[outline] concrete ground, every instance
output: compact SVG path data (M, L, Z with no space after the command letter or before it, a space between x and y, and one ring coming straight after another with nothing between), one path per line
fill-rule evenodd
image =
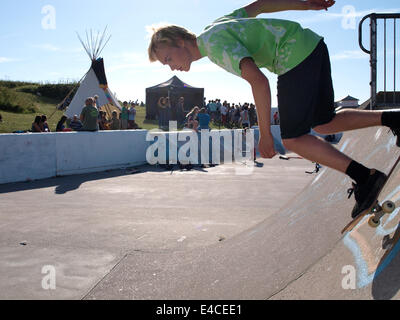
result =
M314 169L314 164L302 159L281 160L277 157L271 160L258 160L256 167L245 164L223 165L211 168L196 168L191 171L181 171L176 167L170 172L161 168L146 166L140 168L140 173L132 174L124 169L100 173L57 178L31 182L0 185L0 299L80 299L93 296L94 288L97 296L110 298L106 291L101 293L102 283L122 261L132 260L142 256L191 251L224 242L266 220L302 190L315 176L304 173ZM141 261L141 271L146 272L152 261L147 264ZM56 290L46 289L54 279Z

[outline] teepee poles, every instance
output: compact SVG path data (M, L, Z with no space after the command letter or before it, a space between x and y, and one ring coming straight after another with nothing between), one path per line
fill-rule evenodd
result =
M99 32L98 31L96 35L93 34L93 30L87 31L86 29L86 41L84 41L81 37L77 31L77 34L78 38L84 49L92 61L97 60L103 50L110 40L111 38L111 34L107 39L106 36L107 27L106 26L103 32Z

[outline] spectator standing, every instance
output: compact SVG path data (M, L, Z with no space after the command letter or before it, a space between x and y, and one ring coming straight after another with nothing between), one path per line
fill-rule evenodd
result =
M235 109L233 105L230 108L228 115L228 120L230 124L231 128L233 126L234 116Z
M94 97L95 106L99 112L100 113L101 109L100 111L101 107L98 100L99 98L98 94L97 96L96 94Z
M99 112L98 117L98 122L99 130L105 130L103 118L103 112L101 111L97 111ZM97 107L96 109L98 110Z
M118 118L118 113L115 111L112 112L112 117L110 125L110 129L113 130L120 130L120 120Z
M228 110L226 101L222 104L221 109L221 121L223 126L225 126L227 121L227 118Z
M199 113L198 116L199 129L202 130L210 130L209 125L210 121L210 117L205 108L202 108Z
M184 113L184 97L180 97L176 107L177 117L178 127L179 127L183 124L185 116Z
M221 118L221 106L222 106L219 98L218 100L217 98L216 103L216 107L214 120L215 118L220 120Z
M126 100L123 104L121 115L121 129L124 130L128 129L129 112L128 107L128 103Z
M165 125L168 130L169 122L172 118L171 117L172 112L170 111L172 110L171 101L169 97L167 97L165 98L166 108L167 106L166 111L167 111L166 114L166 123Z
M159 128L164 129L162 130L166 129L168 120L167 121L168 113L168 109L167 102L165 97L160 97L160 98L157 104L158 108L158 114L159 124Z
M198 123L198 114L200 110L199 107L195 106L188 114L186 117L186 126L187 128L195 130L197 133Z
M209 107L210 117L211 115L211 121L215 121L214 120L216 116L217 106L215 101L213 100L212 100Z
M100 116L99 126L99 128L101 124L101 129L99 130L109 130L109 122L106 118L106 112L102 111L100 111L101 117Z
M135 129L136 127L135 119L136 117L136 113L135 104L133 101L129 110L128 123L128 128L131 129Z
M85 102L85 106L82 110L80 117L80 119L82 123L82 127L80 131L89 131L93 132L99 130L98 122L98 117L99 113L97 108L94 105L94 98L90 97L88 98L87 98Z
M244 106L242 113L241 111L240 122L242 124L243 129L251 127L250 126L250 119L248 109L248 105Z
M238 105L236 105L234 109L233 118L233 122L234 126L239 127L240 113L240 109Z
M210 114L211 110L211 102L212 102L210 99L206 105L207 112Z
M257 116L255 108L255 105L254 104L250 104L249 112L250 120L250 127L254 126L257 122Z

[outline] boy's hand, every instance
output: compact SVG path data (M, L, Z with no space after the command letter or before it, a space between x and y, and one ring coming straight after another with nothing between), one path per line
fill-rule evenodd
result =
M259 144L258 146L260 154L262 158L273 158L277 153L274 148L274 144L272 135L262 135L261 133L260 138Z
M308 10L321 10L323 9L328 10L328 8L334 5L336 1L332 0L300 0L305 3L303 4L307 6Z
M256 17L260 14L290 10L326 10L335 4L335 0L258 0L245 7L245 11L246 10L249 17Z

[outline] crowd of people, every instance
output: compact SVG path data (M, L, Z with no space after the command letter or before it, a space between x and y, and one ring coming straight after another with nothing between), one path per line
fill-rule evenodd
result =
M168 97L161 97L158 102L158 115L159 127L164 130L168 130L168 125L169 121L177 121L178 128L188 128L196 130L209 129L210 122L217 126L233 129L234 128L249 128L257 124L257 117L255 105L247 103L243 104L232 104L225 101L222 104L220 99L206 101L205 98L202 106L195 106L186 115L184 109L184 97L180 97L178 104L173 108L172 108Z
M185 112L184 107L184 97L180 97L177 104L172 108L168 97L160 97L157 104L158 108L158 116L159 128L165 130L169 130L169 121L177 121L178 128L186 128L196 130L210 129L211 122L216 126L228 128L232 129L237 128L250 128L258 123L255 105L247 103L241 104L228 103L227 101L222 102L219 99L206 101L205 97L202 107L194 106L189 112ZM87 98L80 115L74 115L71 119L64 115L59 121L56 127L56 132L81 131L116 130L126 130L139 129L136 119L136 103L124 101L121 112L113 111L109 114L98 107L97 101L98 96ZM31 132L51 132L46 115L36 116L31 128ZM279 116L277 111L273 116L272 123L279 124Z
M253 126L257 124L257 115L255 105L247 103L241 104L232 104L225 101L221 104L221 102L218 98L217 100L212 100L207 103L206 107L210 115L212 121L219 123L223 126L229 128L248 128Z
M32 124L31 131L34 132L51 132L51 131L47 122L47 117L46 115L42 115L40 116L36 116L34 121Z
M136 123L136 103L131 102L129 107L128 102L124 102L121 112L113 111L111 113L111 117L107 117L107 112L101 110L97 103L98 97L88 97L85 102L85 105L82 110L80 115L75 115L70 119L65 115L61 117L56 127L56 132L81 131L86 131L93 132L101 130L120 130L139 129L139 127ZM36 133L43 132L51 132L48 124L46 115L36 116L31 128L31 131Z
M158 114L159 128L164 129L162 130L167 130L169 125L169 121L177 121L178 127L184 126L185 119L184 102L184 97L180 97L178 101L174 107L172 107L169 97L160 97L157 103Z

